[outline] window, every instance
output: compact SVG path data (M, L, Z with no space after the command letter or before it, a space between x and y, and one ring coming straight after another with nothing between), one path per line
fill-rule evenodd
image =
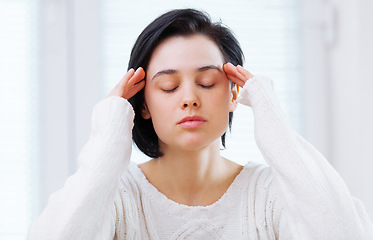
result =
M25 238L28 227L32 220L39 212L40 189L39 187L40 165L39 102L39 78L38 43L39 39L37 7L34 0L22 1L12 1L0 0L0 118L0 190L1 194L0 203L0 238L9 240Z

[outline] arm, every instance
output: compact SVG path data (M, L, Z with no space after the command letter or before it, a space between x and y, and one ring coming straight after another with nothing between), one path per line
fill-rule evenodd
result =
M114 199L117 193L120 178L127 168L130 160L132 139L131 134L133 123L134 113L130 104L123 97L129 98L144 86L144 82L137 84L144 76L144 72L136 73L131 69L107 97L107 98L99 102L94 108L92 116L92 125L90 139L79 154L79 170L67 180L63 188L51 195L47 206L41 215L31 227L27 239L33 240L56 239L113 239L115 232L115 212Z
M339 175L322 155L309 143L293 131L287 122L272 88L272 82L268 79L260 77L254 77L245 69L228 64L224 66L229 79L237 78L236 82L243 88L239 101L244 104L252 107L255 121L255 136L258 146L267 162L271 166L273 174L281 193L285 209L281 217L280 232L282 227L291 229L292 239L371 239L372 235L371 223L360 203L356 205L345 184Z

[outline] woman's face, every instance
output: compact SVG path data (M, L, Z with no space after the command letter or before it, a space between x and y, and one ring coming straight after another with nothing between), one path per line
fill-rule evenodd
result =
M222 68L223 63L223 56L216 44L207 37L200 35L170 37L157 46L151 57L147 71L146 78L145 95L146 109L143 113L143 118L151 118L158 137L161 152L170 148L189 150L198 150L218 141L220 147L220 136L226 131L229 118L229 112L235 109L236 103L232 100L233 94L228 80Z

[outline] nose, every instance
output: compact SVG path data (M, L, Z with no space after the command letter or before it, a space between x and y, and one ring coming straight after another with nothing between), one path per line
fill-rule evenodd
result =
M192 102L188 101L189 102L184 102L183 106L181 107L184 109L194 106L192 107L199 107L199 104L195 101Z
M196 108L200 107L200 101L194 89L190 88L184 92L184 96L182 102L181 107L183 110L189 108Z

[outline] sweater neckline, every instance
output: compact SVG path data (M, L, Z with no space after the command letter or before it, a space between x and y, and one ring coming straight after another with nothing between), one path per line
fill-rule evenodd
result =
M192 215L195 213L202 211L214 213L217 213L216 209L221 207L219 206L224 206L224 209L229 210L232 206L237 198L241 188L249 182L249 173L248 169L252 168L252 166L257 164L249 161L237 175L226 191L218 200L211 204L207 206L191 206L175 202L162 193L152 184L148 180L145 175L136 163L131 162L129 167L132 173L139 183L143 195L150 199L152 203L159 204L160 209L166 210L171 214L177 214L181 211L188 212Z

